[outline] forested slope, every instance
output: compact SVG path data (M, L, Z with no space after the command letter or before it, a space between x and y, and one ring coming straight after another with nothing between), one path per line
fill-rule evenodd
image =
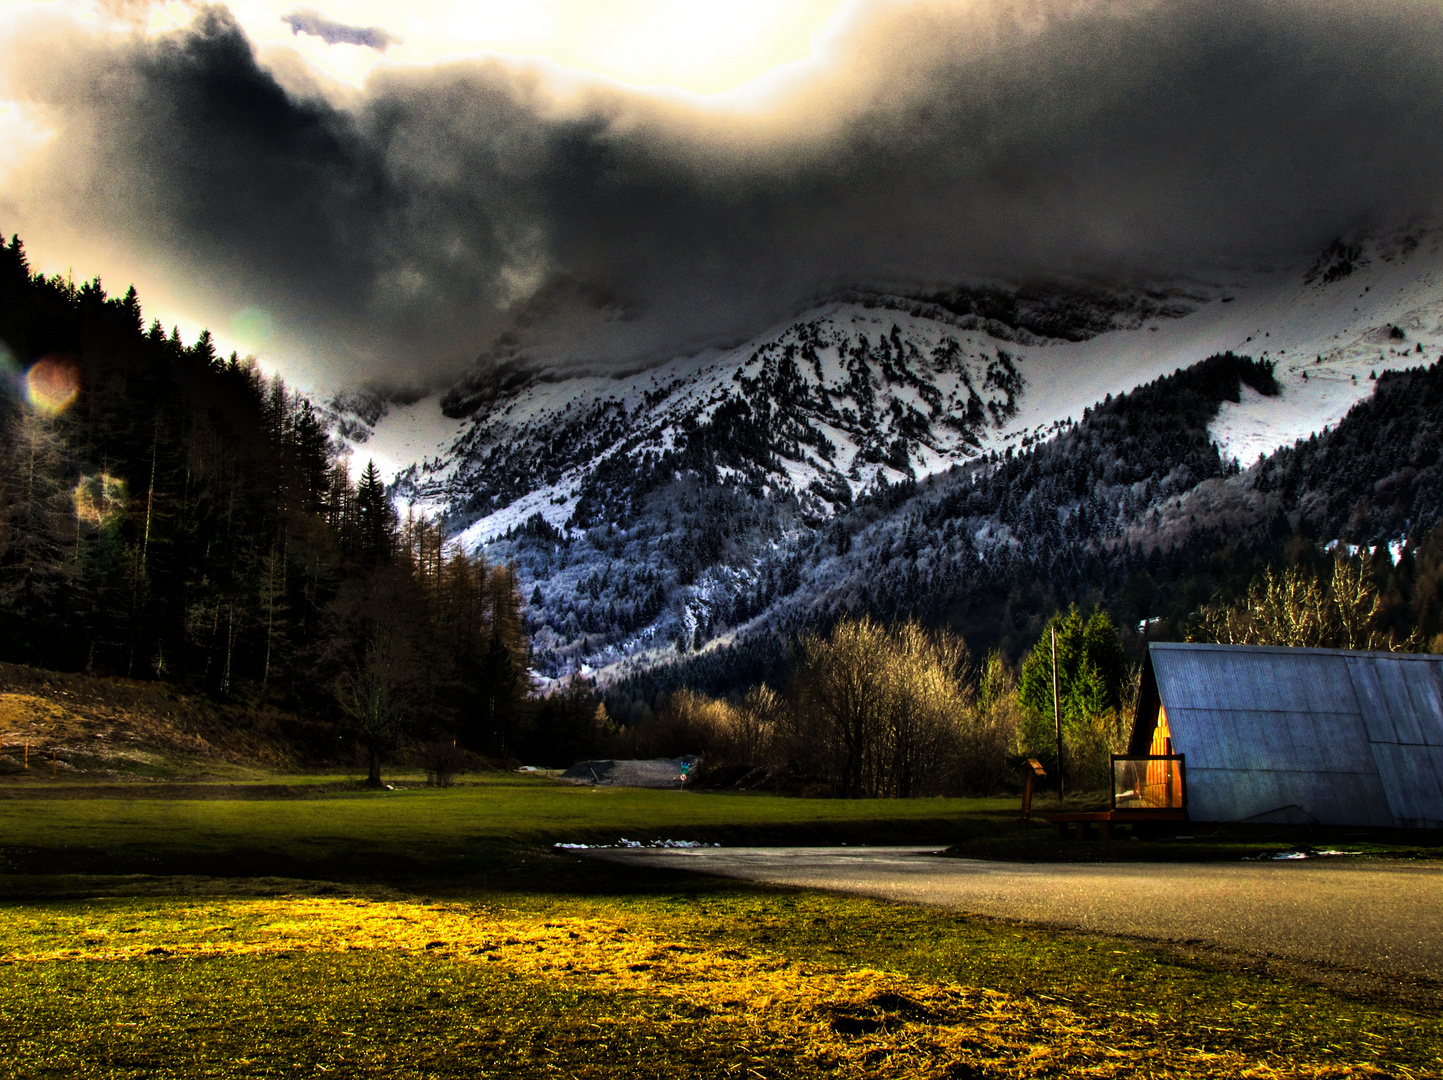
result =
M786 641L803 629L828 626L842 614L908 617L961 630L978 649L999 645L1015 660L1031 645L1049 614L1070 603L1104 604L1137 657L1146 636L1177 639L1202 605L1219 596L1237 595L1264 565L1317 564L1334 542L1372 550L1371 571L1389 606L1386 627L1429 641L1443 629L1443 539L1434 532L1443 520L1438 465L1443 443L1443 365L1379 375L1375 396L1358 403L1339 425L1245 469L1220 453L1208 430L1222 402L1238 400L1245 385L1266 396L1277 392L1270 363L1225 353L1094 406L1058 437L1021 454L996 457L920 484L894 487L859 503L792 558L801 569L793 588L735 642L626 678L614 690L618 710L624 700L649 700L682 685L718 694L729 686L777 676L788 665Z
M1381 372L1374 395L1356 405L1337 428L1281 451L1261 465L1254 485L1259 491L1275 492L1285 504L1294 505L1311 534L1366 545L1418 535L1443 521L1443 376L1443 360L1428 368Z
M0 333L6 373L0 407L0 658L47 667L180 681L222 699L312 709L343 722L369 745L384 749L404 732L454 731L480 748L504 754L514 740L527 683L517 600L510 571L444 548L439 529L427 522L399 522L374 468L353 483L310 402L244 359L217 356L208 332L189 346L154 322L146 327L135 290L111 298L98 280L82 284L32 273L18 238L0 249Z

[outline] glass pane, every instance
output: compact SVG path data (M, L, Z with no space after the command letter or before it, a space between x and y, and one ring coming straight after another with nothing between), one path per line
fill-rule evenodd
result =
M1155 757L1130 757L1115 759L1113 763L1113 780L1114 804L1117 809L1183 809L1182 762L1176 759Z

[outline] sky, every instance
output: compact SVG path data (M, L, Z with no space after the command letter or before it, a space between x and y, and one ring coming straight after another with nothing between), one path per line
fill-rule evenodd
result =
M960 283L1066 277L1134 283L1304 257L1339 235L1435 214L1443 176L1443 3L1423 0L721 0L317 0L313 5L239 0L229 6L141 0L12 0L0 5L0 230L20 234L39 269L139 287L145 310L193 337L200 328L314 391L370 382L402 387L447 385L482 358L518 355L560 367L623 370L747 337L842 289L924 291Z

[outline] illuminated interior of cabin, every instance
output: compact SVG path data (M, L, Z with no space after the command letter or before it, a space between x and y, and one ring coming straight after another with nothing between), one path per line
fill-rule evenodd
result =
M1165 708L1159 702L1154 726L1145 756L1114 759L1114 806L1118 809L1181 809L1184 804L1181 761L1171 759L1174 755L1172 736Z
M1152 756L1173 754L1171 732L1168 722L1165 708L1159 703L1156 724L1152 736L1148 752Z

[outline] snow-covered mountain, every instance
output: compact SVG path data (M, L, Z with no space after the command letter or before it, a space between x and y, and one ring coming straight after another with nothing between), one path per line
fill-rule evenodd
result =
M764 614L808 579L812 592L830 589L850 572L819 573L819 536L839 555L864 518L896 513L897 495L920 480L1033 448L1067 430L1097 402L1229 350L1273 363L1275 393L1241 385L1237 402L1223 401L1207 428L1223 456L1245 464L1335 423L1373 388L1372 373L1431 362L1443 347L1443 265L1438 234L1421 229L1334 243L1317 258L1272 268L1248 268L1148 289L1106 290L1093 287L971 288L920 298L859 294L836 298L738 347L711 350L628 373L557 370L538 357L496 350L449 393L398 401L358 393L335 402L336 429L361 461L373 456L394 479L397 498L443 513L462 543L516 562L529 597L538 666L552 674L574 667L637 666L765 622Z
M690 469L715 456L720 475L796 496L822 516L879 482L929 475L975 457L1007 430L1026 394L1025 363L1038 349L1189 314L1207 295L1075 287L1008 291L996 286L925 298L857 294L832 300L735 348L712 349L625 374L555 369L542 358L500 349L485 357L462 383L443 394L400 398L351 391L332 402L337 431L361 460L373 457L395 481L400 499L442 510L466 525L468 543L484 543L537 513L555 527L584 524L575 512L595 477L652 472L665 460Z
M618 521L628 517L622 503L684 471L760 493L795 497L803 514L819 520L877 483L936 471L979 454L984 440L1014 415L1026 381L1015 348L984 333L966 332L940 317L850 303L829 305L741 350L685 358L621 378L594 376L548 381L543 373L490 370L447 399L452 408L474 410L471 427L455 448L452 463L401 475L423 497L440 497L464 516L480 515L464 534L469 543L484 543L536 513L558 528Z

